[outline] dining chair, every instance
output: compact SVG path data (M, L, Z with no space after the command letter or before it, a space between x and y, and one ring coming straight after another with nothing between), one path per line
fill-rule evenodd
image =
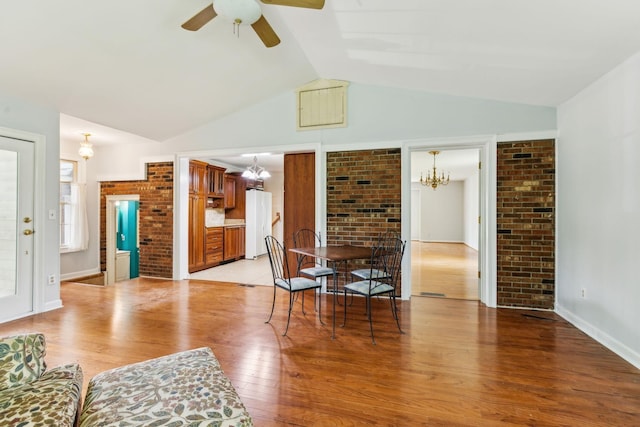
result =
M397 246L402 243L397 233L392 231L388 231L380 234L374 246L375 247L383 248L386 251L394 251L398 249ZM387 278L391 275L384 269L372 269L370 265L369 267L357 269L350 272L352 276L365 280L370 278L377 279L382 279Z
M289 303L287 323L283 336L286 336L288 329L292 310L294 302L294 295L298 293L302 293L302 313L306 314L304 310L304 299L305 291L314 289L314 300L317 295L318 291L321 287L321 283L306 277L297 276L293 277L290 274L289 265L287 261L287 252L285 248L274 236L268 235L265 239L266 246L272 272L274 285L273 301L271 311L269 318L265 323L270 323L274 311L276 296L276 289L281 288L289 293ZM319 303L319 319L322 324L321 311L322 299L318 297Z
M297 254L297 275L308 277L314 280L325 278L330 276L335 278L334 274L335 272L334 268L323 265L317 258L313 258L302 254ZM296 232L293 237L294 247L298 248L311 247L318 247L322 246L321 232L317 233L310 229L301 229ZM336 291L335 284L334 282L334 291Z
M397 289L399 282L401 262L406 245L402 240L395 238L383 245L373 247L369 271L366 278L359 278L361 279L344 285L344 297L346 302L347 292L364 296L366 300L366 313L369 321L372 344L376 344L373 331L371 301L372 297L376 297L387 295L389 299L392 313L401 334L405 333L401 329L396 301ZM343 326L346 324L347 304L345 304Z

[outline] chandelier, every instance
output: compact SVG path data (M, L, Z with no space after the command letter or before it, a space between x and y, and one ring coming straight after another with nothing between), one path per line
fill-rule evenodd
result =
M88 141L88 137L92 135L89 133L85 133L83 134L85 138L84 142L81 142L80 147L78 151L78 154L86 160L87 160L93 156L94 154L92 147L92 144Z
M257 165L257 156L254 156L253 163L252 165L247 167L245 171L243 172L242 177L254 180L270 178L270 173L263 168Z
M440 153L440 151L429 151L429 154L433 154L433 164L432 171L426 173L426 177L424 180L421 173L420 184L431 187L435 190L439 185L447 185L449 182L449 173L445 180L444 172L441 171L440 176L438 176L436 168L436 155Z

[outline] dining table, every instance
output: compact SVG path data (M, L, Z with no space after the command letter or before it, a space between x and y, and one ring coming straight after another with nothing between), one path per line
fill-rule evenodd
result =
M349 245L325 245L327 246L311 247L289 248L290 252L307 256L326 261L334 264L333 273L334 286L333 293L332 333L332 339L336 338L335 337L336 309L337 299L337 277L340 266L346 264L348 261L362 259L370 259L372 254L372 247Z

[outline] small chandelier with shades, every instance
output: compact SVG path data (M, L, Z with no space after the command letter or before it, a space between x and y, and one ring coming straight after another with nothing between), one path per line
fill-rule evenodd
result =
M81 142L78 152L79 155L86 160L87 160L93 156L94 154L92 147L92 144L88 141L88 137L92 135L89 133L83 133L83 134L85 138L84 142Z
M262 167L258 166L257 161L257 156L254 156L252 165L247 167L245 171L243 172L242 177L254 180L261 180L271 177L270 173Z
M434 191L439 185L447 185L450 181L448 173L446 179L445 178L444 172L441 171L439 177L436 168L436 155L440 153L440 151L429 151L429 154L433 154L433 164L432 171L426 173L426 177L424 180L421 173L420 184L432 187Z

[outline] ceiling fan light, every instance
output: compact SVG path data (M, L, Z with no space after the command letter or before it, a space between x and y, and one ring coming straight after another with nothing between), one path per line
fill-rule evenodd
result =
M254 0L214 0L213 5L214 9L218 15L233 22L238 25L250 25L256 22L262 14L259 4Z

